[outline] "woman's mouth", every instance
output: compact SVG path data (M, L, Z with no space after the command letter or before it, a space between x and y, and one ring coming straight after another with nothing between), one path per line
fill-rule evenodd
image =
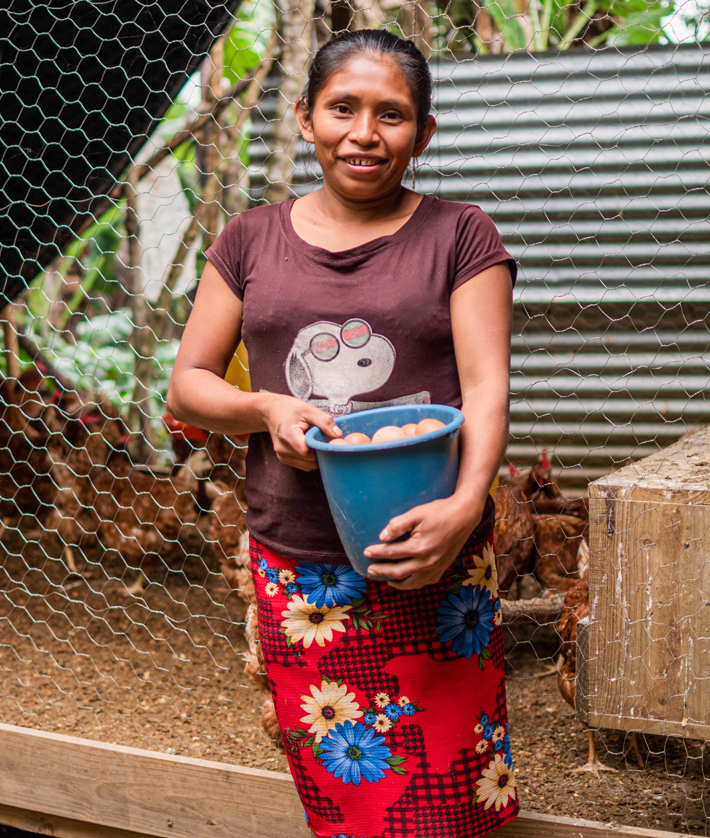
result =
M349 156L343 158L348 165L364 168L373 168L381 164L383 161L378 159L355 157L357 156Z

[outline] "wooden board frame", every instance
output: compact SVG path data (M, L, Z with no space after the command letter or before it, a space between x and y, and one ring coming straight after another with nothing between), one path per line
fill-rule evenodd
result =
M0 723L0 824L59 838L140 838L145 835L167 838L312 838L290 775L165 754L13 726ZM521 813L518 818L495 833L502 838L669 838L680 834L529 813Z
M710 426L688 435L667 448L590 484L590 616L585 648L586 658L584 699L578 707L578 717L594 727L710 741L710 543Z

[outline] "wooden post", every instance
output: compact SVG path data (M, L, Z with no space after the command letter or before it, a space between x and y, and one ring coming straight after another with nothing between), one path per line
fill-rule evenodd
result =
M577 622L576 647L575 707L575 715L579 722L585 727L589 726L589 687L588 668L589 646L589 615Z
M2 313L3 325L4 345L6 360L6 370L8 378L18 379L20 375L19 354L18 338L14 313L14 305L8 304L3 309Z

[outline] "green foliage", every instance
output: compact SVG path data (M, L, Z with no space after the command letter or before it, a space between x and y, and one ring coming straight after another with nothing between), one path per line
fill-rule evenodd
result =
M236 83L250 70L258 66L263 57L269 35L275 24L274 5L266 0L246 0L241 5L236 19L225 41L224 56L224 77L232 84Z
M517 9L514 0L483 0L482 7L488 11L494 23L509 51L515 51L527 49L529 44L529 39L522 23L523 15Z
M646 0L613 0L609 8L609 14L614 17L617 22L606 38L606 44L616 46L642 45L659 42L663 34L661 23L662 18L670 14L673 10L668 2L646 2Z

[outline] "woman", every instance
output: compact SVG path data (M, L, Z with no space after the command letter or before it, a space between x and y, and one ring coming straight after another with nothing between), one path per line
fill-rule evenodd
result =
M404 188L401 181L412 159L422 155L436 128L430 112L431 78L425 59L413 44L382 30L345 33L322 48L313 59L306 93L295 108L303 139L314 146L323 174L323 188L296 200L249 210L231 221L211 249L172 377L167 404L176 418L217 432L250 434L247 473L248 516L261 642L290 765L311 829L319 836L435 836L462 838L485 834L515 817L518 807L506 714L502 634L492 538L494 513L488 491L507 446L510 322L515 266L489 218L474 206L438 201ZM390 521L377 543L366 550L379 581L362 578L348 564L328 509L314 454L305 444L304 433L314 424L332 438L341 435L332 416L385 404L414 402L459 405L464 413L460 476L454 496L423 505ZM222 380L242 336L248 349L253 393L242 393Z

